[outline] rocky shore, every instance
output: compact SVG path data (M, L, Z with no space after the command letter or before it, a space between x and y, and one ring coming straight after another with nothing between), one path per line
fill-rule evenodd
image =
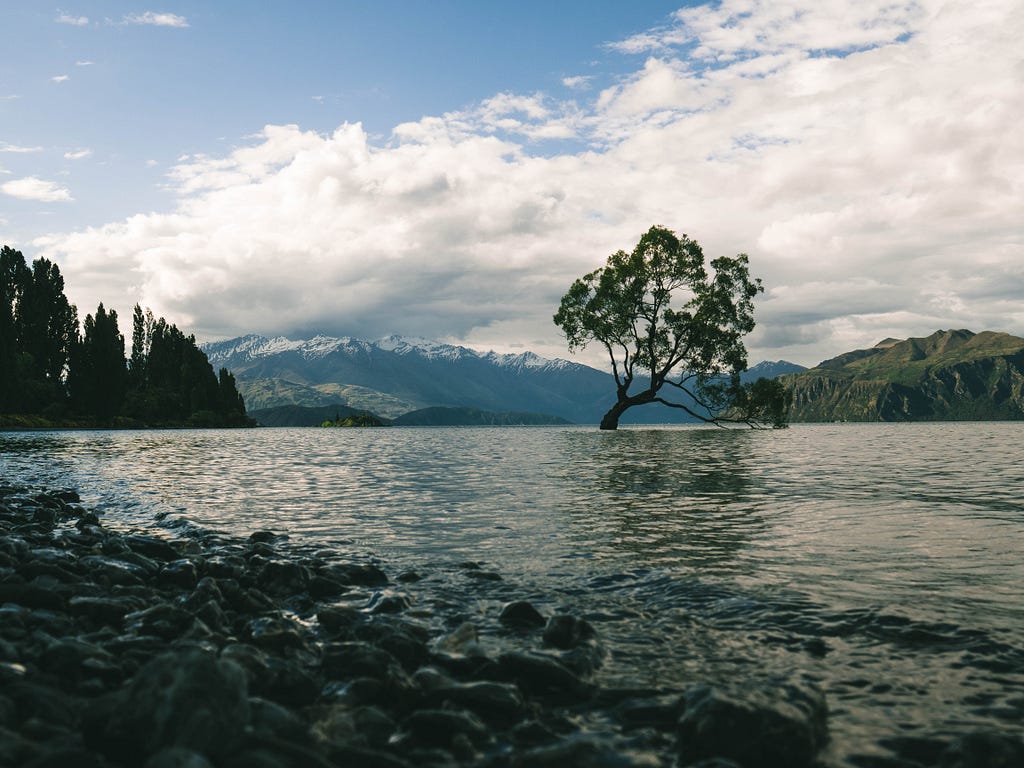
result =
M462 602L432 585L428 573L386 573L376 564L292 543L268 530L238 539L170 520L162 530L132 531L105 524L71 491L34 491L0 484L0 765L38 768L124 766L155 768L358 766L385 768L448 766L595 768L666 766L799 768L827 764L827 709L824 694L806 679L785 679L771 685L724 687L697 685L681 691L603 687L593 677L608 655L594 621L566 612L546 612L513 594L491 613L472 609L470 595L503 580L477 563L453 563L467 596ZM944 767L1017 765L1019 740L980 736L958 739L934 759Z

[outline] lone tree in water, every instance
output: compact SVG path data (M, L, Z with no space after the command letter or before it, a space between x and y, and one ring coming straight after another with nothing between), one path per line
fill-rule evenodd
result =
M712 259L710 277L699 243L657 225L644 234L630 254L620 250L609 257L606 265L575 281L563 298L554 320L567 336L570 351L581 349L593 341L604 347L610 357L618 399L601 420L600 429L615 430L622 414L633 406L656 403L684 410L698 420L710 423L734 422L757 426L766 423L783 428L789 395L778 381L765 379L744 386L738 376L748 365L742 337L754 329L753 298L764 290L759 279L750 279L747 255ZM659 394L665 385L679 391L686 402L670 401ZM631 393L634 383L641 387Z

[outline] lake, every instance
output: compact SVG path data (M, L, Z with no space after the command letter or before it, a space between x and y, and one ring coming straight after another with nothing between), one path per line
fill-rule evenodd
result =
M472 598L476 612L493 612L503 599L527 598L546 611L569 610L589 617L612 652L598 682L684 688L692 683L804 672L822 684L830 704L834 754L856 766L903 751L908 739L949 736L975 730L1018 731L1024 723L1024 458L1019 423L795 425L784 432L700 428L631 428L608 434L591 427L510 428L266 429L231 431L70 432L0 433L0 471L9 482L80 490L84 503L106 511L105 525L150 528L181 517L196 525L241 534L265 528L381 560L390 572L411 567L434 578L437 591L458 594L451 564L471 559L504 577L492 593Z

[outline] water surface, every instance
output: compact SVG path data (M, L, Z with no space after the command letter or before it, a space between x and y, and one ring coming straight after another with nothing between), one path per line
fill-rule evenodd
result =
M504 575L492 594L475 593L482 613L512 596L530 597L548 610L571 610L592 617L612 651L602 682L684 687L690 683L804 672L821 682L829 697L836 754L856 762L858 754L886 754L887 745L909 737L949 736L975 729L1010 731L1024 726L1024 478L1019 423L797 425L783 432L685 428L629 429L605 434L593 428L432 428L16 433L0 434L0 469L9 481L79 489L86 502L107 511L107 524L151 527L158 512L236 534L266 527L394 564L436 574L438 589L460 592L445 566L470 558Z

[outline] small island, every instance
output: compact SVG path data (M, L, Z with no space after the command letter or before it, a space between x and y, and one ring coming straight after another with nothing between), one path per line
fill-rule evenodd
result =
M340 427L383 427L388 425L385 422L370 413L357 413L339 417L337 416L333 419L329 419L322 422L321 427L329 428Z

